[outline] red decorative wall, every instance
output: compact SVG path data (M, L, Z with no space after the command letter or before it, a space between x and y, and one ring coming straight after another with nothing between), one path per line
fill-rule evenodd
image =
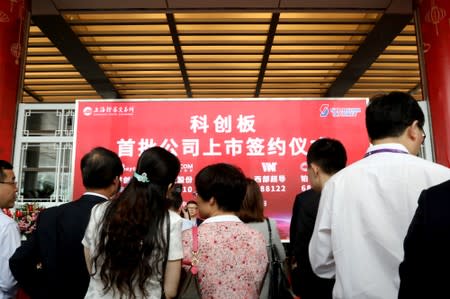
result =
M427 80L430 109L436 158L437 162L448 167L450 166L450 0L420 0L418 2L420 17L420 26L422 37L425 61L425 68Z
M29 4L28 0L1 0L0 3L0 159L12 161L12 157L14 138L14 130L16 122L16 114L18 99L18 92L22 69L21 62L25 52L25 38L27 30L27 20L29 12Z

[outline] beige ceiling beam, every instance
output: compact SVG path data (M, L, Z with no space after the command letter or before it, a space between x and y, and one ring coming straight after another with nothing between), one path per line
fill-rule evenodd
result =
M36 13L32 15L32 21L59 50L75 68L97 92L102 98L120 98L120 94L116 89L99 65L92 56L73 31L69 25L59 13L58 11L53 8L51 0L41 0L33 2L32 10ZM34 5L39 2L39 6Z
M413 16L413 9L411 1L399 0L393 0L389 7L373 28L366 38L330 87L325 94L326 97L343 97L369 68L410 22Z

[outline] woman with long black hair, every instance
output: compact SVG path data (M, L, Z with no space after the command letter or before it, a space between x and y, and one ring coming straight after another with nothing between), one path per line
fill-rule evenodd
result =
M166 298L173 298L176 294L180 276L181 262L183 255L181 240L181 218L173 212L168 210L167 193L173 185L180 170L180 163L177 157L161 147L154 147L144 151L138 161L134 175L122 193L115 200L96 206L92 211L91 218L83 240L85 251L86 261L91 277L88 290L85 298L161 298L163 290Z

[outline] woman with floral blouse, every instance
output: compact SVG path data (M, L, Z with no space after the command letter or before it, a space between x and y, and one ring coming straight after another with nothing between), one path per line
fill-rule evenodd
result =
M226 299L233 298L258 298L267 268L268 261L265 238L262 234L243 223L235 214L239 211L246 192L246 178L240 169L226 163L220 163L204 167L196 176L195 181L197 200L200 216L206 220L198 228L198 246L199 250L198 275L202 298ZM192 256L192 230L183 231L183 240L184 262L190 261Z

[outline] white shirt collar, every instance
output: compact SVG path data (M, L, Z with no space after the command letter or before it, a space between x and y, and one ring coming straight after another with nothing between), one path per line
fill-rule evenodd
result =
M98 193L92 192L86 192L82 195L91 195L101 197L107 200L108 200L110 199L106 196Z
M206 223L223 222L242 222L237 216L233 215L220 215L216 216L210 217L204 220L202 224Z

